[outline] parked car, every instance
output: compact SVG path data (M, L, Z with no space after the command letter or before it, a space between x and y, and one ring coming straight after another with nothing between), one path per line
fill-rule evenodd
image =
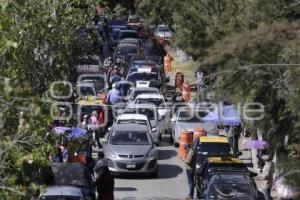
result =
M61 199L68 200L81 200L85 199L88 200L88 198L84 198L84 197L80 189L76 187L68 186L48 186L45 190L40 193L38 200L63 200Z
M137 31L128 29L120 29L119 33L115 40L113 44L113 48L119 45L120 41L127 38L132 38L139 39L139 37Z
M152 127L156 129L158 134L153 134L152 132L152 137L156 144L160 144L159 143L161 140L162 134L166 132L168 128L167 124L163 122L165 121L160 117L159 116L157 111L156 106L155 106L151 104L139 104L137 105L130 105L124 110L123 114L130 114L128 113L134 114L134 113L138 114L142 114L147 116L150 121Z
M142 125L146 126L149 131L150 132L153 139L155 143L159 144L158 135L158 130L154 127L152 127L150 120L147 116L143 114L131 113L129 114L122 114L117 117L116 120L115 124L133 124Z
M140 52L143 52L143 48L140 40L136 38L124 38L126 39L122 39L119 44L135 44L140 50Z
M167 25L158 25L155 30L154 32L154 36L162 38L167 41L170 41L172 39L173 35L173 33Z
M156 149L151 137L151 132L145 126L137 124L115 124L109 133L107 139L102 139L102 143L104 143L104 153L108 163L109 168L112 173L121 174L148 174L152 176L152 177L156 177L158 172L158 163L157 165L158 155Z
M135 104L143 104L147 103L148 104L152 104L156 106L159 116L160 117L163 119L165 119L166 115L168 114L165 100L163 95L159 94L141 94L136 97Z
M179 138L181 130L186 130L193 131L196 129L194 128L199 128L201 127L205 129L208 134L208 135L213 134L215 135L218 134L217 124L213 123L205 123L200 119L207 115L207 112L200 110L195 110L185 106L186 107L182 107L178 108L177 112L174 113L171 119L172 135L172 137L174 141L174 146L178 146L179 142Z
M62 187L63 190L63 186L70 186L80 189L76 191L81 191L82 196L86 199L95 199L95 188L93 185L93 180L89 170L88 170L86 166L80 163L55 163L51 166L54 177L54 181L53 185L58 187ZM60 194L58 189L56 194Z
M204 193L204 199L207 200L217 200L221 199L228 200L253 200L264 199L261 194L261 193L258 192L257 187L255 183L249 176L245 176L244 172L240 174L238 173L223 173L221 174L215 174L210 180Z
M130 53L141 53L141 51L138 47L138 46L134 44L130 44L126 43L125 44L121 44L117 46L114 52L113 57L113 61L115 64L119 64L123 62L125 62L125 56Z
M134 103L135 100L138 95L143 94L159 94L159 90L157 88L151 87L133 87L129 90L128 95L128 104L130 104Z
M245 163L243 163L240 159L236 158L226 157L211 157L207 158L206 163L204 166L196 165L195 178L195 182L197 194L197 197L200 198L208 183L211 178L212 177L217 173L221 173L228 172L233 174L236 173L245 173L246 176L250 175L250 173Z

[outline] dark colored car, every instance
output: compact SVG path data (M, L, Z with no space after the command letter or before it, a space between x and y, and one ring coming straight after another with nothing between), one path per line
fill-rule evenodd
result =
M81 192L85 199L92 198L90 199L95 199L95 189L93 185L93 180L91 175L89 171L86 166L80 163L54 163L52 166L52 170L54 177L54 185L57 186L71 186L79 188Z
M139 38L137 31L128 29L120 29L119 34L118 32L117 38L116 36L112 45L112 48L115 48L119 44L121 40L128 38L140 39Z
M234 174L228 173L225 173L221 174L215 174L210 180L204 193L204 199L207 200L254 200L263 199L262 195L258 192L257 187L254 181L248 176L243 173L238 174L238 173Z
M125 62L125 56L130 53L139 53L140 50L139 49L137 46L137 45L132 44L128 44L124 43L126 44L121 44L117 46L114 52L113 57L113 61L115 64L119 64L120 63Z

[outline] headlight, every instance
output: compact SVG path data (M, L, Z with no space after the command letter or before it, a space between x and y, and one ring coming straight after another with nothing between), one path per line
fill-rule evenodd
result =
M109 152L107 155L107 158L117 158L117 157L113 152Z
M157 155L157 153L155 149L154 148L150 150L147 155L148 158L152 157L156 157Z

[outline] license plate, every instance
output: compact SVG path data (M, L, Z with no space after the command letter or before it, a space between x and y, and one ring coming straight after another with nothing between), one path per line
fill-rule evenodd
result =
M127 164L127 168L131 169L136 167L136 165L134 164Z

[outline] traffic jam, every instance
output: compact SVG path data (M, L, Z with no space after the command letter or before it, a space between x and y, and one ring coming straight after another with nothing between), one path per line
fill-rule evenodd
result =
M248 169L247 165L239 158L243 153L240 149L238 140L242 131L242 124L237 115L237 111L235 106L225 101L216 103L209 99L192 98L199 88L199 84L194 84L185 79L184 72L176 72L173 68L172 58L164 47L171 45L174 39L173 31L166 24L159 24L151 28L145 24L143 19L136 16L121 16L113 18L107 15L99 14L94 20L93 28L81 27L76 30L74 38L80 44L85 43L88 49L90 44L88 38L89 33L94 32L101 42L97 47L100 53L91 51L78 57L74 66L74 76L72 81L62 82L62 87L71 87L73 92L69 97L62 98L52 94L48 94L49 102L56 102L53 111L54 119L46 139L56 141L56 151L49 154L52 165L50 170L54 181L39 194L38 200L79 200L97 199L105 200L121 198L114 192L114 188L118 181L119 177L130 176L126 181L129 187L136 178L150 181L160 179L161 174L160 170L161 162L158 148L163 147L167 141L176 152L175 158L184 166L185 186L187 193L182 194L182 199L230 199L245 200L264 199L263 194L259 191L254 179L257 175ZM166 195L172 197L172 193ZM222 117L217 115L222 113Z

